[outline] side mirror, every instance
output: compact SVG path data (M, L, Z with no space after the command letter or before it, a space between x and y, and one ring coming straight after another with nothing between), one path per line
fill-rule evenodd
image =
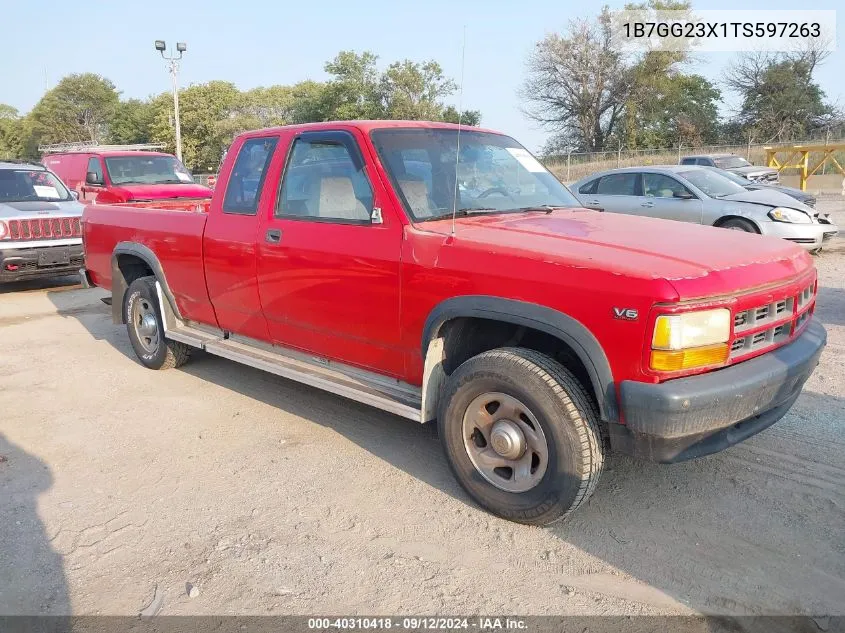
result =
M94 185L102 185L103 183L101 175L96 172L87 172L86 177L86 183Z
M79 198L79 194L77 191L73 190L71 190L70 193L71 197L75 200L78 200Z
M675 191L673 194L674 199L675 198L683 199L687 200L695 198L694 197L690 192L686 191Z
M371 223L374 224L379 224L379 225L383 223L382 210L378 207L374 207L371 214Z

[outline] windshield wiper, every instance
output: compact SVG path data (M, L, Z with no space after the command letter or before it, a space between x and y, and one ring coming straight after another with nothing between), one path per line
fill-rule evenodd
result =
M502 210L497 209L493 208L477 207L466 207L456 210L455 215L459 217L464 217L475 214L479 214L495 212L501 212Z
M539 205L520 207L516 209L516 211L525 212L544 212L548 214L556 210L568 208L560 205L556 205L542 204L544 205Z

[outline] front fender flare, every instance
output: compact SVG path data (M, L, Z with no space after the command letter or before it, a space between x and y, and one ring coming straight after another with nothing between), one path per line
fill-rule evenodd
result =
M469 295L447 299L434 307L427 317L422 336L422 353L426 363L423 388L423 418L428 417L426 412L432 410L432 404L425 401L431 398L430 389L426 389L428 378L432 373L429 363L437 362L438 353L430 354L430 344L438 338L438 333L442 325L452 319L462 317L473 317L505 322L532 328L554 336L568 345L583 363L589 376L602 419L606 421L617 422L619 417L615 385L607 356L595 336L579 321L559 311L538 304L486 295Z

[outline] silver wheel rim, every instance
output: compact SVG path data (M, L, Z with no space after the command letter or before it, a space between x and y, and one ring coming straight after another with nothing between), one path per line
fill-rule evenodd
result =
M538 485L544 476L548 463L548 444L541 426L531 410L515 397L500 392L489 392L476 397L468 406L463 418L462 431L464 446L471 461L481 476L499 489L515 493L528 491Z
M159 343L158 323L152 302L141 296L132 307L132 321L137 340L146 353L153 354L157 351Z

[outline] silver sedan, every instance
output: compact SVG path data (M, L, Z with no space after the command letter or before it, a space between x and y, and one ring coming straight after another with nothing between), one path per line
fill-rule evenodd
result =
M686 165L623 168L605 171L591 175L575 183L571 188L584 206L609 212L630 214L690 222L784 238L810 251L817 251L839 231L826 216L820 216L816 210L781 192L766 189L749 191L714 171L703 167Z

